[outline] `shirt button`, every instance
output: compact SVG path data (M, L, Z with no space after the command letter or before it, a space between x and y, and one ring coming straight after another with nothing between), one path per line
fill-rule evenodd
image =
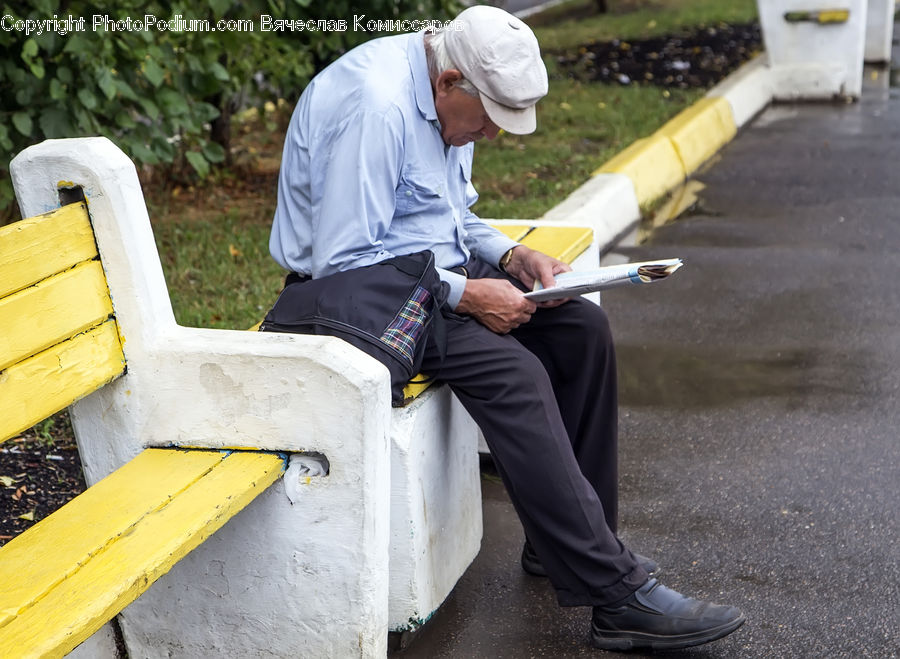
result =
M407 190L405 194L406 194L407 198L408 197L412 196L412 191L408 190Z

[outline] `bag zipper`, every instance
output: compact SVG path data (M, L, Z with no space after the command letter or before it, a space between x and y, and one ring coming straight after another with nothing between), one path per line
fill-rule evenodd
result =
M404 355L394 348L383 342L377 337L350 324L328 318L315 316L310 319L288 323L278 323L270 322L264 324L274 328L283 327L296 327L314 325L321 325L329 327L352 334L376 346L388 354L396 360L412 375L412 369L409 365Z

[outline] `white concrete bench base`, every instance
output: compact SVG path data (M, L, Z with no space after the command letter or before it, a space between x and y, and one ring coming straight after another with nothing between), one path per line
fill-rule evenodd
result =
M433 386L405 407L395 409L392 420L391 476L391 519L389 625L391 631L411 631L426 621L444 600L478 553L482 536L482 518L479 462L477 450L479 431L474 422L447 386Z

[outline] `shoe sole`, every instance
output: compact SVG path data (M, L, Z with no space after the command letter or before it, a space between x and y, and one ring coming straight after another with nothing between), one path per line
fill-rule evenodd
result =
M636 632L599 630L592 626L591 643L597 649L626 651L636 649L671 650L690 647L717 640L735 631L746 621L742 616L734 620L715 628L696 633L673 636L665 636Z

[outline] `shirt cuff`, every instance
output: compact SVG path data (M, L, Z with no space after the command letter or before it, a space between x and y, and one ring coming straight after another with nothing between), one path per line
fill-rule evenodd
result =
M499 261L506 252L520 244L504 235L500 235L485 241L479 242L477 252L480 259L496 267L499 267Z
M436 270L441 280L449 285L450 291L447 301L448 306L453 310L455 310L462 296L467 281L466 277L458 273L437 267Z

